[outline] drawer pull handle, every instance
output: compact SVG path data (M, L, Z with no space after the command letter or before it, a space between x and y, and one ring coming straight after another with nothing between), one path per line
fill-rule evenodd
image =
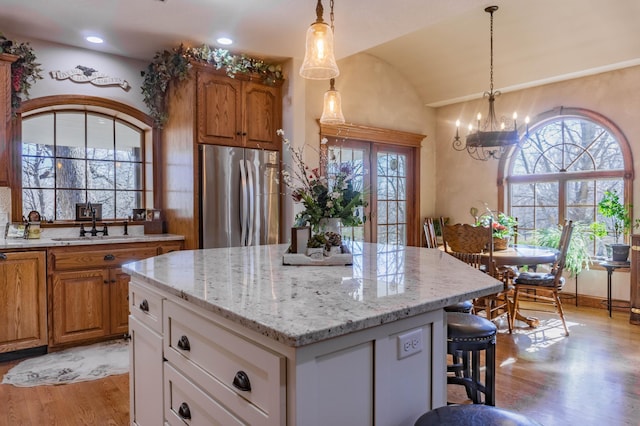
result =
M7 255L3 253L0 253L0 260L5 260L7 259Z
M186 335L183 335L179 340L177 345L178 347L179 348L186 351L190 351L190 344L189 340Z
M115 260L115 256L112 254L108 254L104 256L104 260L107 261L111 261Z
M242 391L251 391L251 386L249 378L247 374L243 371L238 371L235 376L233 382L234 387L235 387Z
M189 420L191 419L190 409L187 403L183 402L180 406L178 410L178 413L180 417L184 419Z
M144 312L148 312L149 310L149 305L147 299L143 299L139 306L140 310Z

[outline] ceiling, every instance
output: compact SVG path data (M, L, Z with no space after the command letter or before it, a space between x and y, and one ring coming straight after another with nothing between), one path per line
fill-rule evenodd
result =
M489 88L489 14L483 11L486 6L496 4L500 8L494 15L494 87L503 92L598 72L640 64L640 37L637 29L640 18L640 0L513 0L335 0L335 37L338 60L363 51L374 55L398 68L414 86L426 105L437 106L476 97ZM36 0L0 0L0 31L16 41L39 39L150 61L157 50L176 48L179 44L216 46L215 39L223 34L236 41L229 50L274 61L304 56L304 35L307 28L315 19L315 0L69 0L63 2ZM89 34L100 34L106 42L96 47L83 40ZM329 22L329 0L324 0L324 19Z

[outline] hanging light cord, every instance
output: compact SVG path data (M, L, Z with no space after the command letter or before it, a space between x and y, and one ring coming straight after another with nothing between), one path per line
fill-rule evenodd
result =
M493 93L494 84L493 83L493 11L491 11L490 14L490 93Z
M332 32L334 35L335 37L334 22L334 0L330 0L330 19L331 25L330 25Z

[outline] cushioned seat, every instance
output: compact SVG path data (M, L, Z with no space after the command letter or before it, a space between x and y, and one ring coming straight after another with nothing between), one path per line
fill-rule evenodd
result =
M450 405L435 409L424 414L415 422L415 426L429 426L433 425L448 426L541 426L541 424L523 415L502 409L484 405Z
M461 385L466 388L467 394L474 404L495 405L495 350L497 326L492 322L480 316L457 312L447 312L447 353L451 355L453 362L447 366L447 372L454 374L447 376L447 384ZM480 378L480 360L482 351L485 351L485 357L486 363L485 367L484 382ZM484 401L481 399L484 393Z
M471 313L473 308L473 304L471 301L467 300L468 301L463 301L446 307L443 309L447 312Z
M556 285L555 281L557 277L552 273L535 273L523 272L516 277L514 281L517 284L535 285L543 287L552 287ZM562 289L564 286L564 277L560 277L558 284L558 289Z

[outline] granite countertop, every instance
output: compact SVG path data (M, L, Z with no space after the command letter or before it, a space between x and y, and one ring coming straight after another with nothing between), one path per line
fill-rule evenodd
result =
M171 234L145 234L140 235L110 235L105 237L99 236L94 237L60 236L42 237L38 239L0 239L0 250L7 250L41 248L106 244L113 244L166 241L184 240L183 236Z
M289 346L298 347L431 311L468 299L495 293L504 288L502 283L439 250L413 247L392 246L365 243L350 245L353 255L353 266L297 266L283 265L282 258L288 244L184 251L171 253L124 265L124 270L134 278Z

